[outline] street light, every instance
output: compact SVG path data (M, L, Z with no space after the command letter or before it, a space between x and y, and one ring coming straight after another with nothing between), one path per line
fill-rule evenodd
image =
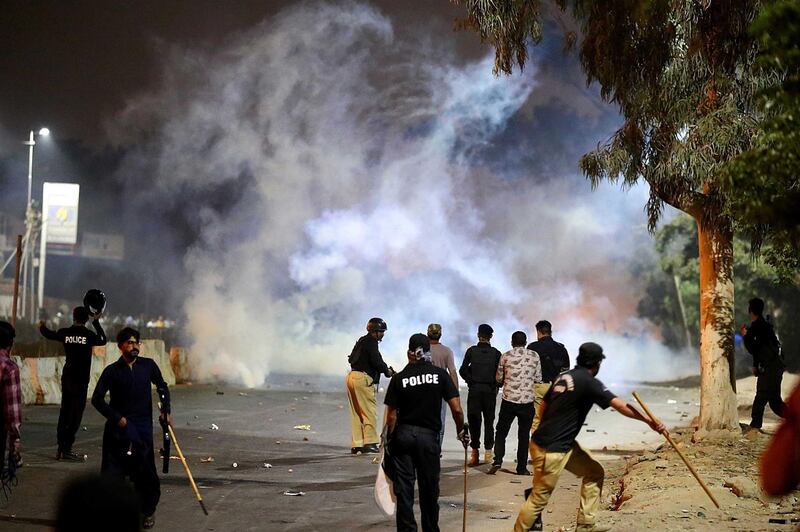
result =
M50 135L50 131L48 127L43 127L37 132L31 130L29 134L29 139L24 144L29 147L28 168L28 184L26 210L25 216L26 226L26 234L22 262L24 266L23 272L22 309L22 315L25 315L25 311L27 300L28 273L30 272L30 276L31 290L30 294L31 300L30 304L31 308L32 316L34 307L33 296L33 264L35 244L35 225L37 225L32 206L32 174L34 146L36 145L36 136L42 137L46 137ZM42 297L40 294L40 307L42 302ZM46 235L38 235L43 237Z

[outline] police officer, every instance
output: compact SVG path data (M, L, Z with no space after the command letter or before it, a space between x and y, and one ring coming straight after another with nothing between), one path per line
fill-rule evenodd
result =
M100 315L94 316L92 323L94 333L85 326L90 317L87 308L80 306L73 309L73 326L53 331L47 328L44 321L38 321L39 332L47 339L62 342L66 360L61 379L62 389L61 405L57 429L57 450L55 458L59 460L81 461L85 460L85 455L73 451L72 447L86 404L92 357L92 347L106 345L107 339L98 319Z
M534 351L539 355L542 374L542 382L535 385L536 396L534 402L535 413L531 431L535 431L539 424L542 398L560 373L569 370L570 360L568 352L564 345L552 339L552 324L546 320L541 320L535 324L537 341L530 343L528 349Z
M438 532L440 456L441 448L439 434L441 424L440 407L442 399L448 402L458 433L458 437L466 449L469 439L466 429L458 391L446 370L434 366L431 361L430 340L426 335L419 333L410 337L407 355L409 364L393 377L388 387L385 399L386 415L389 437L389 452L393 461L395 474L394 490L397 501L396 525L398 531L417 531L417 526L413 511L414 501L414 482L417 478L419 492L422 530L428 532Z
M750 428L759 430L762 426L764 410L767 402L776 415L784 418L786 406L781 397L781 386L782 378L785 367L781 355L781 347L772 325L763 318L764 302L761 298L754 298L749 301L748 311L752 321L750 327L742 325L741 332L746 349L753 357L753 374L757 376L756 393L752 407Z
M458 372L468 385L467 413L472 451L470 466L475 466L479 464L479 455L482 417L485 430L485 449L484 462L491 462L493 458L492 450L494 445L494 422L497 392L496 373L501 356L500 352L489 344L494 331L489 324L480 324L477 331L478 343L467 350Z
M387 329L387 324L383 319L376 317L368 321L366 334L357 341L348 359L351 369L346 378L351 424L351 454L379 452L379 437L376 430L377 422L377 387L381 373L390 378L395 372L383 360L378 347Z

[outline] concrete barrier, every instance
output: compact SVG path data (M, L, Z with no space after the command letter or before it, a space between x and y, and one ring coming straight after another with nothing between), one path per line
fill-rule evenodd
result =
M25 357L13 356L20 369L20 377L24 404L60 404L61 398L61 377L65 361L65 356L53 357ZM147 339L142 341L141 356L153 359L158 365L167 384L174 385L176 381L169 355L162 340ZM110 343L105 346L94 348L92 358L88 396L90 397L104 368L109 364L118 360L121 355L116 344Z

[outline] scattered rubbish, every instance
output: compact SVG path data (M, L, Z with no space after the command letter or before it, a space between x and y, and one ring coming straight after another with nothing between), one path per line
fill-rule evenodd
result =
M459 507L456 504L452 503L450 503L450 507L455 508Z
M705 518L706 516L706 514L704 512L700 511L698 511L697 514L698 517L702 517Z
M168 458L171 460L180 460L180 457L178 456L172 455Z
M771 518L769 519L769 523L774 524L781 524L798 523L800 522L800 518L793 518L789 519L783 518Z
M289 474L290 473L293 473L293 469L289 468L291 469L288 469Z
M596 432L596 430L594 429L586 429L586 432Z
M198 415L194 415L194 419L199 419L199 416Z
M219 426L214 423L213 422L210 426L210 429L213 430L219 430Z
M276 445L280 445L281 443L280 439L279 441L278 439L275 443Z
M269 469L273 467L270 463L265 462L263 466L264 468Z
M83 426L82 429L83 431L87 431L88 430L86 426Z
M489 519L496 520L502 520L509 519L510 517L510 515L491 515L490 514Z
M199 440L203 440L205 438L202 436L197 436L198 441Z
M247 397L248 395L247 393L243 392L239 392L238 395L240 396Z
M301 430L310 431L311 429L311 425L309 424L301 424L299 425L295 425L293 428L296 430Z
M667 404L677 404L677 401L672 399L668 399L667 402Z
M288 490L284 492L283 491L283 495L288 496L304 496L306 492L300 491Z
M308 437L304 437L303 440L304 441L309 441L309 438Z
M744 477L736 477L725 481L724 480L723 486L731 490L732 493L741 498L749 498L758 499L760 494L760 489L751 479Z
M238 464L237 462L233 462L232 465L233 468L238 468Z
M210 463L215 461L215 459L211 456L209 456L205 458L201 458L200 462L203 463Z
M224 395L224 392L222 391L216 391L216 395Z
M508 482L516 484L520 484L523 482L520 480L513 479Z

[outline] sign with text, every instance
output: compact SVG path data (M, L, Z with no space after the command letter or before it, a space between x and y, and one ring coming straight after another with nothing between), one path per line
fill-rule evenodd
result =
M45 231L47 244L60 244L75 245L77 241L79 195L79 184L45 182L43 186L43 198L42 205L43 221L46 225Z

